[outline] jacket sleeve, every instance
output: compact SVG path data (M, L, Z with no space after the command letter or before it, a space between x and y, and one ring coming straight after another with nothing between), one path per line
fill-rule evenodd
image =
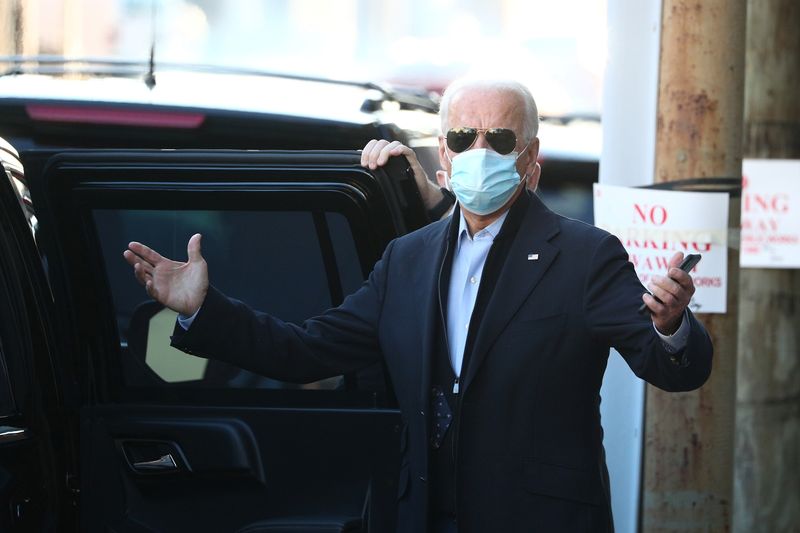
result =
M608 234L595 249L590 263L585 292L585 312L589 327L596 338L619 351L635 374L650 383L666 391L684 391L696 389L706 381L710 373L713 350L712 343L705 329L689 310L687 314L690 327L686 348L677 353L669 353L656 333L650 316L638 314L638 308L642 302L641 296L645 291L638 278L624 248L617 238Z
M172 339L173 346L187 353L228 363L272 378L290 382L305 383L354 371L369 365L381 357L377 333L385 290L387 271L393 243L390 243L381 259L360 289L346 298L339 307L331 309L318 316L309 319L299 326L253 310L243 303L226 297L211 286L204 302L188 332L176 324Z

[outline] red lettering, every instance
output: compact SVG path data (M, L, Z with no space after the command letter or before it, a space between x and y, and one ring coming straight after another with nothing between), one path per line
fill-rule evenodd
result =
M786 194L777 194L772 197L771 205L773 212L785 213L789 210L788 202L788 198Z
M743 199L744 201L744 210L747 212L764 212L785 213L789 211L788 195L784 194L778 194L767 196L756 194L745 194Z
M634 204L634 214L633 223L642 222L646 224L649 223L658 226L662 226L666 221L668 216L667 211L663 206L657 205L651 207L647 205Z
M638 204L634 204L634 223L638 222L637 221L637 214L640 221L646 223L647 221L647 217L645 212L646 208L645 206L641 206Z
M651 222L655 225L662 225L666 222L667 218L667 212L665 208L661 206L654 206L650 212L650 218ZM655 221L658 219L660 222Z

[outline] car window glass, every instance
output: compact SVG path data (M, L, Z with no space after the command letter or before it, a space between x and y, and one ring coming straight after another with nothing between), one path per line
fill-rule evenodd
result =
M202 233L202 253L209 265L210 281L226 295L244 301L250 306L296 324L337 304L332 295L349 293L358 288L364 278L349 222L342 213L328 212L323 215L327 225L316 224L314 212L305 211L230 211L95 209L93 214L111 290L123 356L123 371L126 382L131 385L145 385L151 372L163 382L231 387L290 388L300 387L269 379L220 363L185 354L169 347L170 336L175 325L176 314L151 300L136 281L120 253L132 239L145 243L166 257L181 261L187 259L186 244L193 233ZM335 255L326 262L320 240L320 231L329 232ZM338 388L343 380L339 378L332 378L304 388ZM334 280L342 286L331 290L330 265L339 270Z
M362 270L349 223L343 214L329 211L326 216L341 282L344 295L350 294L356 291L366 277Z

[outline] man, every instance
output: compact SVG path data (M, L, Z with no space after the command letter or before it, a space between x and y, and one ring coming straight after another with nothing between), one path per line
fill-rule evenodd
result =
M539 178L536 104L522 85L511 82L461 81L448 88L442 100L440 158L449 185L460 203L452 216L391 242L364 285L338 307L297 326L255 312L210 288L197 234L189 241L189 262L175 263L136 242L124 254L151 296L183 315L172 341L175 346L200 356L213 357L283 380L309 381L356 370L383 356L393 382L403 419L403 457L399 477L398 532L609 531L613 529L599 414L599 392L610 346L617 348L637 375L667 391L698 388L710 374L712 346L705 331L686 308L694 288L690 276L675 268L682 254L673 256L667 276L656 279L649 288L658 300L644 292L619 240L597 228L553 214L525 186L535 189ZM376 140L365 148L362 163L373 168L400 154L414 157L408 148ZM652 314L649 318L636 312L643 299Z

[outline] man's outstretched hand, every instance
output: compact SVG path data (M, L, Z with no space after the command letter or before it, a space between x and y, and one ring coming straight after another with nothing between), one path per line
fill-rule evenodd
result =
M134 269L134 276L145 288L149 296L165 306L185 316L190 316L197 312L204 300L208 289L208 273L207 264L201 254L201 234L194 234L187 245L188 262L178 262L164 257L147 246L137 242L131 242L123 255L125 259Z

